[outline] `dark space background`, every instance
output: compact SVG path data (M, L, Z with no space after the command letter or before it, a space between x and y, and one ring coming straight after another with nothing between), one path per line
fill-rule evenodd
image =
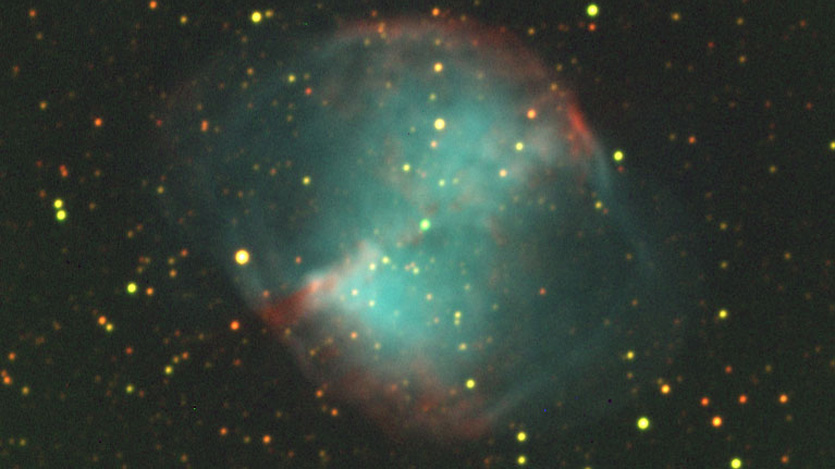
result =
M247 2L180 1L22 2L15 0L0 5L0 367L0 467L515 467L834 467L835 297L833 290L835 175L835 45L833 7L826 2L693 1L669 2L600 2L597 18L586 15L587 2L403 2ZM702 298L692 306L688 343L667 374L670 390L640 397L638 404L586 428L547 434L527 426L525 442L512 430L472 444L429 448L387 439L371 424L345 407L335 418L222 275L165 220L157 200L167 137L178 132L163 117L184 85L204 73L215 57L244 57L243 35L333 30L342 20L431 15L434 7L453 18L464 14L489 26L508 28L553 67L561 84L572 90L602 146L624 148L632 168L679 202L701 266ZM640 415L650 418L651 428L640 432L634 423ZM252 12L274 12L255 25Z

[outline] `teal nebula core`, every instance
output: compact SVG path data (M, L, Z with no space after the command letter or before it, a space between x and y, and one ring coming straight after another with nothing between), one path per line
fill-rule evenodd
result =
M507 33L461 22L411 20L388 23L381 34L378 24L352 24L320 37L263 43L252 80L239 73L249 62L237 56L219 59L191 89L176 117L183 131L175 137L177 158L168 172L175 193L169 210L196 245L211 251L239 292L293 354L305 376L325 390L325 395L361 409L386 432L402 437L429 437L444 441L482 438L518 420L562 427L596 422L634 399L634 390L653 386L677 351L690 295L668 222L673 215L650 194L638 195L639 184L614 168L588 130L579 124L575 103L544 62ZM234 263L235 250L248 249L253 260L243 267ZM207 119L218 132L201 132L201 120Z

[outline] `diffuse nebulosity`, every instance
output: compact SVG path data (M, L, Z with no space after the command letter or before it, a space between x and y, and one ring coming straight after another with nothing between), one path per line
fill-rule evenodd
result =
M348 24L330 35L299 41L293 54L278 46L272 52L284 64L267 71L261 67L245 87L235 88L221 65L190 87L175 113L182 127L175 138L176 161L166 174L175 189L167 209L197 247L211 251L245 300L295 356L301 370L329 396L357 407L397 438L477 439L513 420L543 418L545 408L558 426L593 421L629 400L630 390L655 380L681 337L687 287L666 211L634 204L652 204L652 198L635 199L629 182L602 153L571 98L554 82L543 63L506 33L446 19ZM239 249L249 254L246 262L234 262Z

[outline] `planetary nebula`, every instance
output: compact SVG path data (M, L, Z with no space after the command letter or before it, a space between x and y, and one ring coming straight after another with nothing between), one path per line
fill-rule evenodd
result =
M167 210L196 248L212 254L240 295L325 397L356 408L393 438L426 438L448 441L480 439L521 420L564 426L592 423L628 402L634 392L653 383L673 355L682 332L682 276L665 207L651 194L638 194L639 185L600 148L573 98L542 61L508 33L466 22L434 19L347 24L330 33L274 47L262 45L262 54L221 58L186 88L173 114L179 128L171 143L173 157L166 176L172 192Z

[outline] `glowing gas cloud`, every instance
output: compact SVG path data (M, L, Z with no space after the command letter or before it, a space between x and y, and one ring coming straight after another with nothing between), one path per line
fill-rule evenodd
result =
M628 171L619 171L597 142L573 98L549 72L549 67L507 33L465 22L433 19L350 24L322 36L260 46L262 53L220 59L188 88L175 114L181 128L172 140L174 158L167 175L173 193L168 211L198 248L212 253L248 304L296 359L301 373L320 387L325 397L356 407L395 438L428 438L446 441L479 439L515 420L553 418L562 426L595 421L630 400L630 391L653 381L675 352L684 320L681 308L687 291L669 214L652 194L639 195ZM234 261L240 249L248 254L246 263Z

